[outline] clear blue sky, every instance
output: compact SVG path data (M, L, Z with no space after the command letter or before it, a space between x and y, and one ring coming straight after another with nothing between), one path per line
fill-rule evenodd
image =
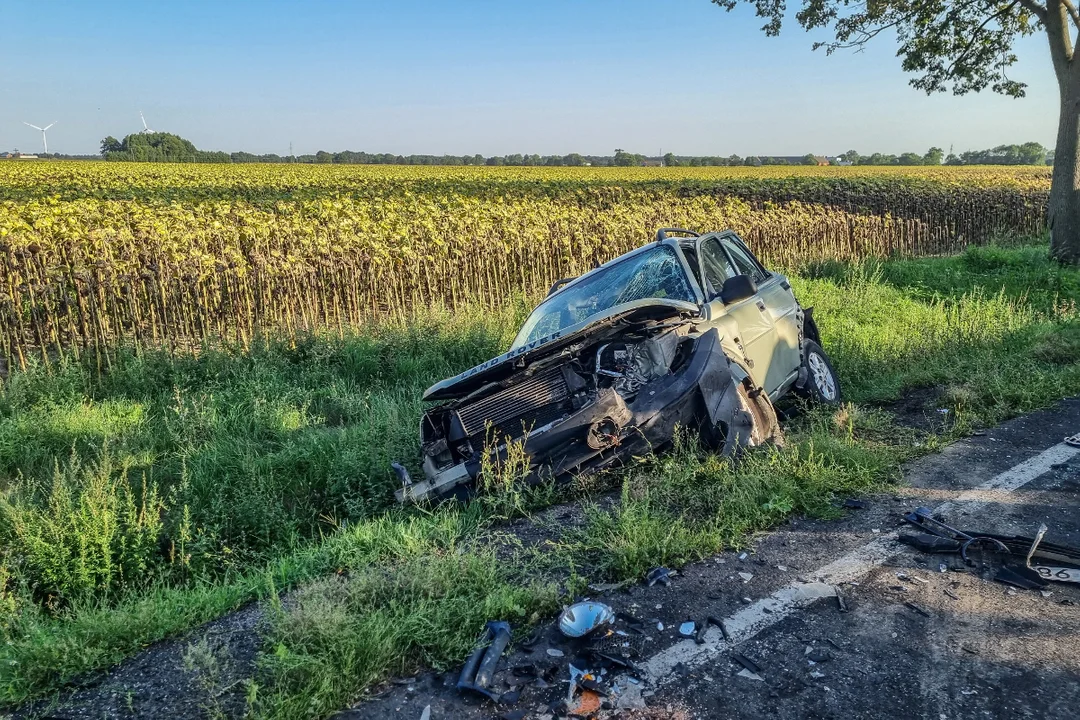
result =
M1030 84L1028 97L1019 101L991 94L928 96L907 86L892 39L883 36L862 54L811 52L812 37L790 22L779 39L764 37L749 5L729 14L706 0L340 0L94 1L6 0L0 7L0 149L40 150L40 134L21 124L59 122L49 133L50 151L96 153L100 138L141 130L138 114L142 109L151 128L178 133L205 149L287 153L291 141L297 154L325 150L442 154L569 153L610 154L615 147L648 154L788 154L924 150L931 145L962 150L1033 140L1053 146L1057 116L1057 93L1045 38L1036 35L1017 45L1021 61L1009 74Z

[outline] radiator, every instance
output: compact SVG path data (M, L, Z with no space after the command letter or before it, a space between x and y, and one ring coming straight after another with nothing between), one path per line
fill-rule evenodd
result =
M459 417L468 436L475 441L484 442L488 423L492 423L499 436L508 435L512 438L520 437L524 431L534 429L561 417L565 411L565 402L569 395L567 385L560 366L543 371L526 380L457 410Z

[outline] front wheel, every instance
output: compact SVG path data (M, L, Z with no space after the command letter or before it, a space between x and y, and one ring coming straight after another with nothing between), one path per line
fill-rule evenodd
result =
M830 360L820 345L812 340L806 339L804 345L804 353L803 366L806 373L806 381L798 394L819 403L832 405L841 403L842 399L839 381Z

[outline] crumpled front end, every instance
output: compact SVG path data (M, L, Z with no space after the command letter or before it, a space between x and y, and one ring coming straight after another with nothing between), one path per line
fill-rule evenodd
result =
M399 502L451 495L476 481L485 454L505 455L507 441L522 443L536 479L592 472L661 448L672 441L676 426L702 429L704 437L725 453L751 441L752 418L744 406L737 387L747 376L725 356L716 329L696 335L690 323L679 322L605 332L531 364L510 378L478 388L465 397L433 408L423 415L421 426L424 480L405 484L397 493Z

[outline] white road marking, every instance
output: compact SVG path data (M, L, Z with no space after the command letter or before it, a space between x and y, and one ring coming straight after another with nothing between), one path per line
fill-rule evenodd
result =
M674 669L680 662L689 669L715 659L719 654L750 638L788 616L796 609L807 605L822 597L835 596L835 586L862 577L885 562L896 550L895 543L899 532L892 531L807 575L815 582L789 585L737 612L723 621L730 640L725 639L720 629L711 626L704 637L704 644L698 645L692 640L684 640L660 652L641 664L647 681L654 686L663 686L677 679ZM961 506L968 512L985 504L1007 499L1009 494L1049 471L1053 465L1066 461L1080 453L1080 449L1061 443L997 475L981 485L960 493L954 500L947 501L934 508L934 514L952 514Z

